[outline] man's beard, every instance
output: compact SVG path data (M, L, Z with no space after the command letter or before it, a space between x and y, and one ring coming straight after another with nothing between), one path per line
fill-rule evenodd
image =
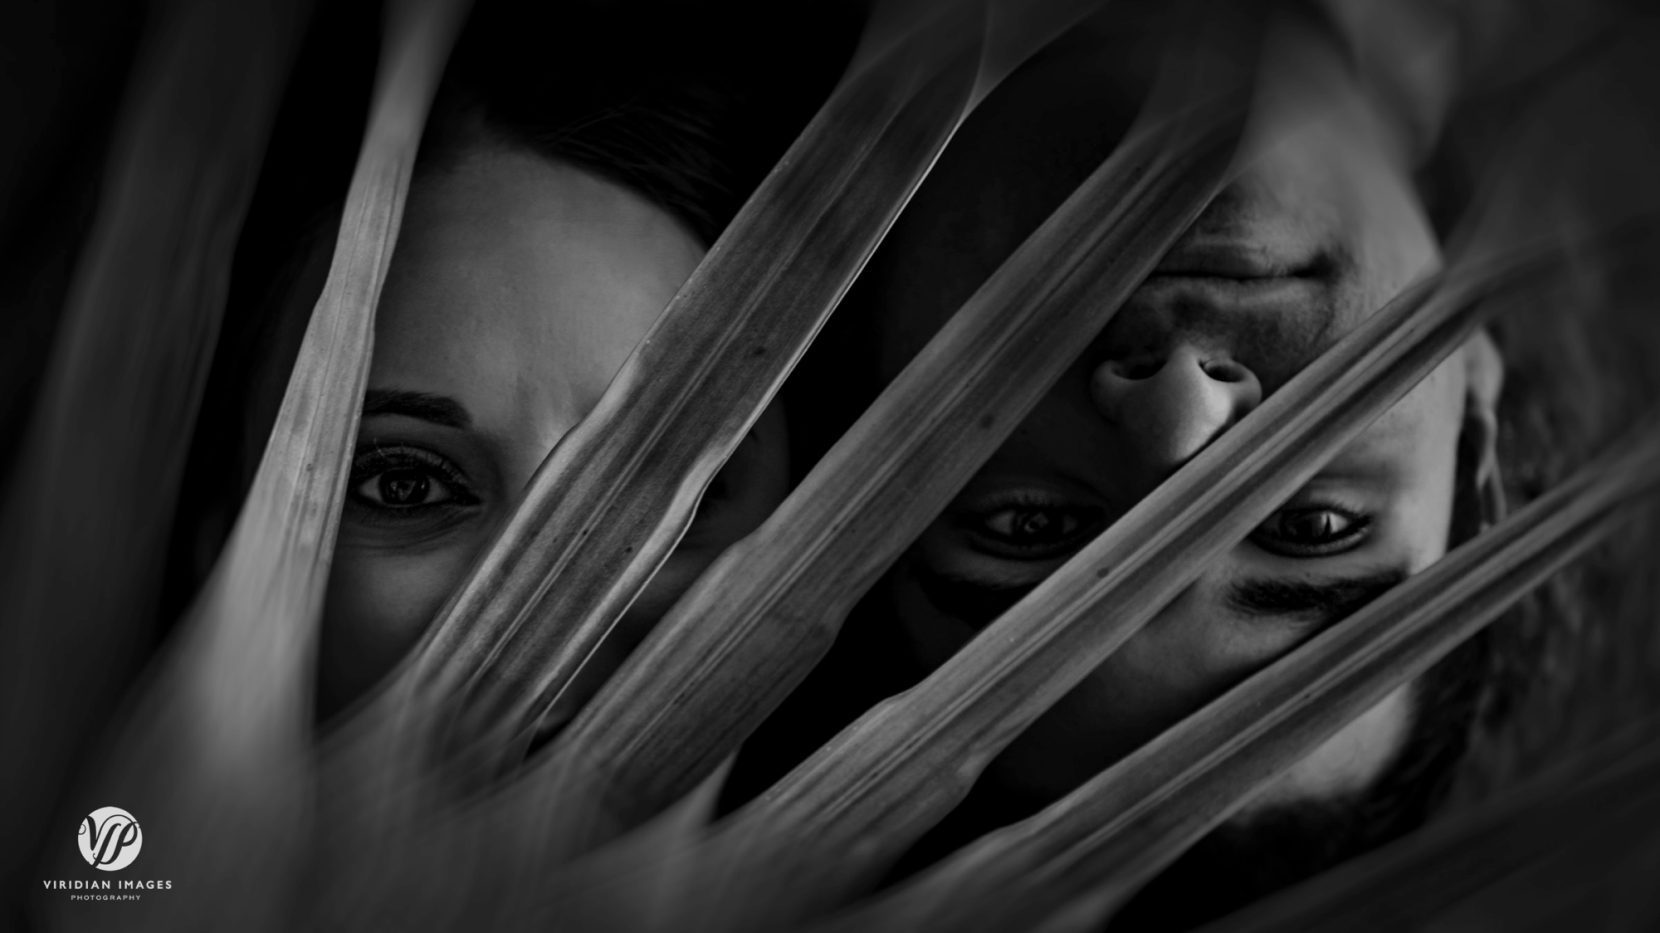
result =
M1453 651L1414 685L1414 721L1399 753L1378 778L1364 788L1337 796L1289 801L1247 811L1208 833L1124 904L1106 928L1111 933L1190 930L1394 840L1422 825L1447 796L1468 746L1483 691L1490 647L1485 630Z

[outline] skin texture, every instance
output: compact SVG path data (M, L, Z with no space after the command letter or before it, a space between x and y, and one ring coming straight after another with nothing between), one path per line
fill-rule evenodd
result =
M935 667L1074 552L1348 330L1439 262L1438 246L1412 185L1401 125L1373 100L1322 38L1305 30L1288 30L1271 47L1237 178L1208 208L1104 331L895 568L885 585L906 645L923 668ZM1390 585L1436 561L1447 549L1460 439L1488 458L1501 366L1484 335L1453 356L1352 443L1249 538L1211 564L1188 590L991 764L983 787L1033 806L1055 799ZM1019 241L1110 148L1112 66L1101 55L1055 58L1021 78L940 167L893 238L877 299L883 374L891 377ZM1293 768L1254 802L1256 811L1353 795L1380 775L1396 754L1415 716L1413 690L1404 686Z
M326 600L321 658L320 708L325 717L368 690L409 649L504 521L548 452L595 404L624 361L704 255L704 248L679 221L644 198L582 169L494 143L479 143L447 168L417 177L377 318L376 342L354 468ZM770 410L707 491L694 525L604 649L613 663L623 657L718 552L757 525L786 491L785 439L780 414Z

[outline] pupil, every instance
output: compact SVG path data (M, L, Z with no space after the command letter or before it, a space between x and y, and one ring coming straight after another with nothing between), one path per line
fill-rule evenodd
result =
M1330 536L1333 531L1333 521L1332 516L1329 512L1320 511L1303 514L1293 524L1293 536L1305 539L1323 539Z
M1032 511L1024 513L1021 517L1016 529L1019 534L1030 537L1038 537L1049 531L1052 523L1051 516L1043 512Z
M413 471L397 471L384 474L380 481L380 490L383 501L390 505L404 505L417 504L425 499L429 484L426 477Z

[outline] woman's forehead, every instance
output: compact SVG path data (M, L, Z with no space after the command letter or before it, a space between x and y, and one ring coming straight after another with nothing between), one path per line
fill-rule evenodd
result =
M473 154L454 169L422 178L414 187L378 316L371 385L451 396L468 409L481 428L507 429L524 421L573 423L589 408L701 258L702 249L674 219L633 192L575 168L509 149L489 149Z

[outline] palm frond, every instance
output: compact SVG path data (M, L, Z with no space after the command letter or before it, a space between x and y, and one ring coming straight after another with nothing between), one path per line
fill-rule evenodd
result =
M133 915L142 929L396 928L830 930L1093 929L1151 877L1293 763L1615 528L1628 503L1660 493L1660 414L1544 497L1241 684L1036 816L985 837L893 889L871 895L883 871L964 797L989 762L1493 316L1533 302L1570 257L1647 237L1652 217L1599 233L1527 230L1496 214L1454 249L1449 265L1379 310L1199 454L920 684L870 710L761 797L717 824L713 816L725 761L823 657L853 605L1009 436L1227 180L1254 84L1246 69L1163 74L1153 101L1116 151L982 286L761 528L718 559L590 703L596 650L679 541L706 486L783 384L967 115L1006 75L1094 7L1086 0L881 3L849 71L582 422L552 450L508 522L388 685L319 740L310 713L314 643L370 358L374 319L428 107L464 14L464 0L390 2L375 96L331 267L255 483L219 564L159 659L87 790L110 787L173 837L148 867L234 897L151 901ZM224 34L213 4L192 4L152 51L111 176L113 196L84 259L38 419L4 514L5 547L7 719L111 673L105 662L60 685L78 638L140 644L160 559L214 340L234 242L302 20L290 7ZM1631 878L1653 858L1657 749L1651 723L1521 793L1225 921L1217 929L1345 928L1485 917L1535 923L1573 908L1591 888L1641 899ZM128 460L144 495L86 480L89 441ZM1355 915L1355 900L1407 890L1415 912ZM209 82L235 88L227 98L193 98L188 87ZM40 829L26 813L4 818L27 838ZM42 779L68 766L58 744Z
M1238 94L1203 97L1205 84L1184 73L1174 78L1188 93L1171 88L1114 153L987 281L758 531L727 552L663 622L556 750L555 768L579 761L605 789L601 803L624 828L668 804L725 757L801 680L828 648L843 618L879 575L999 446L1225 182L1245 107ZM1249 88L1248 80L1234 74L1213 83L1225 88Z
M721 237L612 383L598 405L549 455L510 522L452 599L387 697L435 746L456 743L455 759L486 772L517 764L532 738L563 723L542 721L687 528L702 491L765 407L845 292L973 103L1002 76L985 65L984 5L973 0L940 6L903 6L869 35L842 83ZM1052 0L1023 14L1041 23L1025 50L1002 50L1016 63L1083 7L1074 0Z
M1211 557L1236 543L1335 453L1465 340L1491 305L1480 300L1499 288L1525 288L1524 270L1545 273L1553 246L1471 263L1415 287L1367 320L1174 475L915 688L867 713L738 816L732 834L773 839L803 860L817 847L860 853L843 864L869 859L865 872L893 857L961 800L985 763L1189 584ZM771 847L745 841L745 848L763 852Z
M214 3L186 3L158 18L144 41L104 174L102 203L76 268L38 402L0 513L0 733L30 765L5 769L4 787L10 800L40 800L56 792L80 743L110 713L146 644L156 636L160 581L189 445L222 317L232 257L306 15L303 4L255 3L234 12ZM0 860L28 859L50 813L39 807L15 805L0 816L0 835L12 842Z
M1017 920L1030 922L1035 904L1087 924L1098 924L1132 892L1284 770L1401 684L1410 680L1615 528L1631 503L1660 491L1660 415L1636 426L1624 443L1521 512L1459 549L1219 699L1032 819L989 836L959 853L881 907L849 919L847 929L919 929L982 930L1006 929Z
M139 923L147 929L281 929L304 865L312 813L310 675L317 624L367 374L374 309L391 255L424 118L461 18L463 5L445 0L411 0L388 7L387 46L367 135L348 199L329 281L311 320L272 438L236 528L204 591L159 660L94 785L99 790L115 779L129 804L179 836L154 865L239 894L216 902L224 913L209 917L180 902L154 901ZM261 861L240 857L247 839L260 838L273 857Z
M1652 719L1632 724L1499 797L1205 927L1205 933L1245 933L1276 930L1386 931L1480 923L1507 930L1560 929L1564 922L1587 923L1601 915L1613 929L1650 930L1660 918L1660 903L1652 890L1654 847L1660 839L1660 726ZM1626 898L1609 897L1623 887Z

